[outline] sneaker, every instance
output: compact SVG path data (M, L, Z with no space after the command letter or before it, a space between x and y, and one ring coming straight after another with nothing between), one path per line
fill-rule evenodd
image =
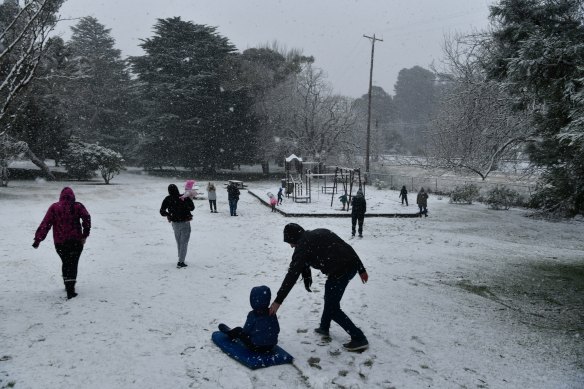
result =
M186 263L182 262L178 262L177 264L177 268L183 268L189 266Z
M360 239L361 238L364 236L361 234L358 235Z
M361 340L351 340L349 343L343 344L344 348L348 351L361 351L367 349L369 344L368 343L367 339L363 339Z
M329 337L330 335L328 330L321 329L320 327L314 329L314 332L322 336Z

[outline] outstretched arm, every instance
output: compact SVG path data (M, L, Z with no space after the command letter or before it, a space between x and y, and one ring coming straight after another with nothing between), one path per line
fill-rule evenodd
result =
M277 312L281 304L277 303L278 302L273 302L270 307L269 310L269 314L271 315L275 315Z

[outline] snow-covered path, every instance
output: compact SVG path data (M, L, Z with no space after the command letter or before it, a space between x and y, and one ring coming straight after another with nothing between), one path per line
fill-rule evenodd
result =
M80 296L67 302L60 277L60 263L49 236L37 251L31 247L33 234L50 203L55 202L64 183L12 182L10 188L0 188L0 389L14 383L16 388L236 388L291 387L325 388L342 387L378 388L461 387L506 388L578 388L584 381L582 306L543 304L541 296L518 290L536 266L560 265L582 271L584 222L551 223L524 217L524 211L495 212L481 205L457 206L432 198L430 218L400 219L371 218L365 220L365 238L350 240L367 267L371 280L365 285L353 279L344 296L343 308L369 338L372 347L361 355L341 350L348 336L336 325L331 328L332 341L324 342L311 331L319 324L324 278L319 272L310 294L297 284L280 309L280 345L296 357L295 364L251 371L222 354L209 339L219 322L241 326L249 309L249 290L255 285L267 284L275 295L285 273L293 250L282 241L282 227L289 222L297 222L307 229L326 226L347 239L350 234L350 219L286 218L272 212L243 190L237 217L229 217L225 190L218 185L218 214L209 213L207 200L197 201L186 269L176 269L176 249L171 227L157 212L169 182L182 186L182 181L125 173L108 185L67 182L90 211L94 228L81 258L77 288ZM570 291L570 298L583 303L584 288L540 272L542 286L554 282ZM367 189L367 201L380 209L398 194ZM249 183L262 192L270 183ZM567 322L554 320L565 314ZM573 327L571 317L581 323Z

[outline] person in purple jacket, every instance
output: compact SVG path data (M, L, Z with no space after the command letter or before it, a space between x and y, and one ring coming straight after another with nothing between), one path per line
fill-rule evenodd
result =
M61 192L59 201L51 205L36 232L33 245L35 249L39 247L40 242L45 239L50 229L53 228L53 239L56 251L62 260L62 274L68 299L76 297L75 287L78 268L78 262L86 240L90 233L91 225L91 221L90 214L82 203L75 201L75 196L73 190L68 187L64 187Z

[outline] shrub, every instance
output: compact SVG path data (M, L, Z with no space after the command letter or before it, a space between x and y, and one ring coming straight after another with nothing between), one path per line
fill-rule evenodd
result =
M65 152L65 156L63 159L63 164L72 178L81 180L85 180L95 176L95 171L99 170L102 177L107 185L110 180L122 170L124 169L122 155L115 151L95 144L91 144L80 142L71 142Z
M501 187L496 187L488 191L485 203L492 209L498 210L502 209L507 210L513 205L517 203L520 198L519 194L515 191L504 186L499 186Z
M389 185L384 181L377 179L375 179L373 183L374 187L378 189L384 189L388 188Z
M472 204L472 202L478 198L479 194L479 189L477 185L473 184L466 184L462 186L456 186L454 190L450 193L450 203L467 204Z

